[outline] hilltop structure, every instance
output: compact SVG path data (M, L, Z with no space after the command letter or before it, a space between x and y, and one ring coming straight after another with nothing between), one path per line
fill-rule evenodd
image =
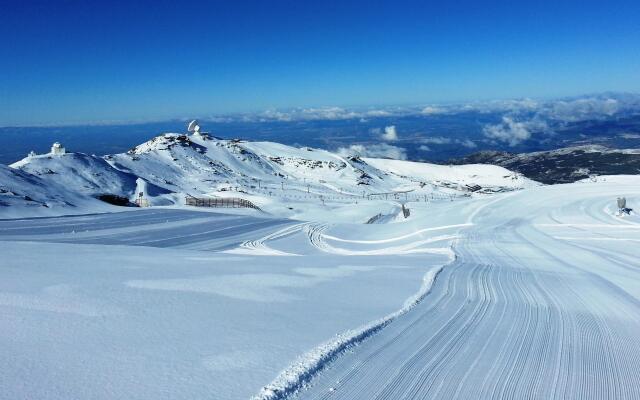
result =
M54 142L51 148L51 155L63 155L66 153L66 149L58 142Z

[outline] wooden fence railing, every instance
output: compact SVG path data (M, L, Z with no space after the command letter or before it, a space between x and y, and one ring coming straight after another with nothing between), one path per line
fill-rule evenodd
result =
M185 199L185 204L189 206L204 207L227 208L250 208L259 210L260 208L251 202L247 200L239 198L199 198L188 196Z

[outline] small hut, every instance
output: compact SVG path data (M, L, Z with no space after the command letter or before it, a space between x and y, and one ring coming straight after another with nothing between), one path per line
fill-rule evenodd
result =
M137 178L136 183L136 196L135 203L140 207L149 207L150 205L148 198L147 189L147 182L141 178Z

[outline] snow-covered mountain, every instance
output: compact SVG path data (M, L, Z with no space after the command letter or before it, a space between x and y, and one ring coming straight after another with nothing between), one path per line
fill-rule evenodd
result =
M11 167L36 176L48 183L58 183L80 194L91 196L107 193L120 194L132 192L135 187L135 176L114 168L102 158L92 155L88 155L81 153L67 153L63 155L42 155L30 156L11 165Z
M70 190L63 184L57 183L43 176L38 176L17 168L11 168L0 164L0 217L14 217L68 213L78 213L84 210L96 211L105 210L109 208L106 204L92 197Z
M506 152L492 151L484 151L472 154L461 159L451 161L459 164L478 163L497 165L519 172L531 179L547 184L568 183L577 181L593 175L634 175L640 173L640 149L613 149L598 145L583 145L569 147L548 151L515 154Z
M19 171L21 179L30 183L24 187L37 187L40 201L48 205L62 199L62 204L77 205L103 195L119 196L134 200L135 182L139 176L148 182L152 204L183 204L185 195L200 196L224 196L245 197L267 208L277 200L315 197L323 202L353 200L363 198L414 201L466 196L472 193L489 193L515 190L536 185L533 181L499 166L483 165L444 166L431 164L381 159L360 158L356 156L345 157L323 150L308 148L297 148L276 143L218 139L204 134L187 135L175 133L168 133L156 137L124 153L100 157L78 153L31 155L3 170L5 175L12 171ZM16 182L12 185L18 193L22 185Z

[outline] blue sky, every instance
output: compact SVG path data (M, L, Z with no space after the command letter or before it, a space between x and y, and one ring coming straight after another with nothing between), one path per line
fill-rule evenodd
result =
M0 34L0 126L51 123L75 123L105 121L153 120L292 107L427 103L521 97L558 97L605 91L640 92L640 1L538 1L534 2L424 1L202 1L53 1L1 0Z

